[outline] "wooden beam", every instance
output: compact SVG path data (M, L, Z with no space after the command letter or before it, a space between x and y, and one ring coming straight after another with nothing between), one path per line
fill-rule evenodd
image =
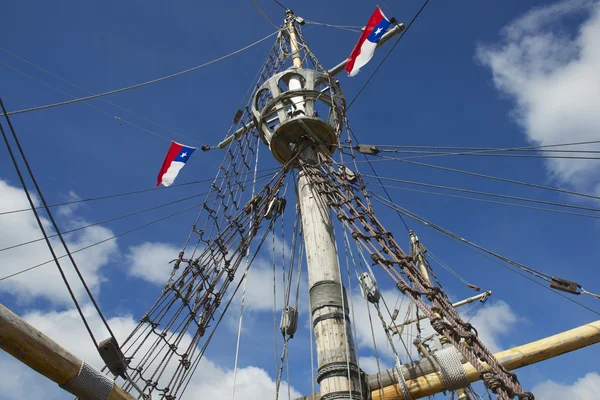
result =
M507 370L512 370L533 364L600 342L600 320L599 320L559 334L494 354L496 358ZM441 377L438 371L406 381L413 399L429 396L445 390ZM402 393L400 387L396 384L372 391L372 400L403 400ZM464 363L463 367L470 382L474 382L480 379L479 374L470 363Z
M65 385L77 377L81 368L83 361L59 345L2 305L0 303L0 348L39 373L60 385ZM134 400L134 397L115 384L107 400Z

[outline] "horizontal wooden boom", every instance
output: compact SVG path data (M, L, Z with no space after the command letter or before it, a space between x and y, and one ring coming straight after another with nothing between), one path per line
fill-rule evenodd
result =
M497 360L508 370L512 370L533 364L600 342L600 320L540 340L494 354ZM426 397L445 390L440 374L438 371L406 381L413 399ZM394 384L372 391L372 400L403 400L402 393L398 385ZM464 363L463 367L470 382L474 382L480 379L480 375L470 363Z
M0 303L0 348L39 373L60 385L65 385L77 377L81 368L83 361L59 345L2 305ZM115 384L106 400L133 400L136 398Z

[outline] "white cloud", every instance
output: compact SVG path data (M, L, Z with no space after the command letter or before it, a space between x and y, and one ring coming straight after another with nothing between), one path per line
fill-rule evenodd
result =
M284 302L284 291L287 287L284 283L283 269L280 260L279 263L276 257L275 274L274 278L272 261L262 257L258 257L251 266L248 275L246 285L245 308L251 311L273 311L274 285L276 296L276 305L278 311L282 310ZM298 303L300 308L299 312L303 312L307 310L308 299L307 290L306 270L300 279L299 298ZM297 286L297 271L294 270L289 304L294 306ZM242 262L239 273L232 285L237 284L243 273L245 266L245 262ZM235 300L239 303L242 290L240 287L240 293ZM286 268L286 278L288 277Z
M379 371L383 371L391 367L391 364L388 365L383 359L379 358L379 364L378 366L377 358L373 356L367 357L359 357L359 362L360 368L368 374L375 374L379 372Z
M54 262L0 282L0 291L13 294L18 302L28 304L40 296L57 304L70 304L71 300ZM0 249L32 240L39 239L42 235L32 212L28 211L0 216L2 227L0 231ZM74 257L88 285L94 293L98 292L99 286L103 279L101 270L117 252L117 243L113 240L75 254ZM53 259L44 240L34 243L1 252L0 255L3 267L2 272L4 276ZM65 236L70 249L75 250L97 242L113 235L112 231L103 227L95 226ZM29 208L24 191L0 180L0 211L6 211ZM60 262L75 293L80 299L84 294L84 290L68 258L62 258ZM56 237L51 240L58 256L66 254ZM72 220L82 224L82 219L73 215L71 210L65 210L72 215ZM48 228L50 223L43 217L43 225ZM49 234L53 234L53 230L47 229ZM67 229L72 226L67 224Z
M541 145L598 140L600 136L600 73L600 2L591 0L565 0L546 7L533 9L504 28L502 32L502 41L494 45L479 45L476 58L491 70L495 87L515 101L514 117L524 130L529 141ZM600 175L595 163L585 160L551 159L546 164L553 178L563 185L571 186L579 190L600 193ZM568 17L571 22L582 16L586 17L574 34L570 34L563 23ZM576 149L585 149L582 145ZM594 146L587 149L598 149Z
M167 282L173 269L173 263L169 263L178 257L180 249L170 244L164 243L144 242L142 244L130 247L126 259L127 264L129 265L128 274L158 285L164 286Z
M102 364L100 357L90 340L78 314L74 309L68 311L43 313L35 311L26 314L23 318L51 338L77 356L100 368ZM65 398L65 392L42 376L6 355L0 354L0 371L8 371L0 374L0 400L8 400L30 398L58 399ZM203 359L183 399L205 398L227 398L231 396L233 380L233 370L218 365L207 359ZM253 366L238 368L236 380L236 398L274 398L275 381L263 370ZM108 322L120 343L138 323L130 316L112 317ZM88 306L83 309L93 331L100 340L106 338L108 334L92 308ZM283 381L279 393L287 393L287 384ZM293 398L301 396L295 389L291 388ZM164 374L169 377L169 369Z
M508 304L503 301L498 301L491 305L487 305L476 314L470 321L477 330L482 341L493 353L502 350L500 343L501 337L511 332L519 320ZM369 321L369 316L365 301L358 291L353 294L354 312L356 319L355 326L357 333L357 341L362 355L367 348L374 352L373 337ZM371 306L371 318L373 322L373 328L377 350L382 362L390 365L394 365L394 355L384 330L380 319L375 309ZM414 360L419 358L413 342L417 333L416 326L412 324L405 327L402 336L405 344ZM404 346L399 340L398 335L393 335L394 345L402 362L405 363L411 361ZM422 333L424 339L435 332L427 320L420 321ZM401 323L408 311L408 300L401 303L396 323ZM383 290L382 295L391 307L390 301L398 296L397 290ZM376 369L375 357L361 357L361 368L364 359L366 368ZM390 319L382 305L382 311L386 325L390 325ZM415 307L411 308L409 319L415 317Z
M273 274L273 256L272 245L265 249L254 261L250 268L246 284L245 305L245 311L273 311L273 292L275 287L277 310L281 310L283 306L283 296L285 287L282 263L282 245L280 239L275 238L275 280ZM146 242L130 247L125 258L128 265L128 274L155 284L163 286L167 283L174 265L168 263L178 257L180 249L171 244L156 242ZM307 287L306 272L301 278L299 293L299 305L307 304ZM246 266L245 257L238 268L235 279L230 285L228 293L230 295L241 279ZM293 275L290 304L294 306L297 281L297 271L295 270ZM238 291L235 300L235 304L240 304L243 285ZM291 250L287 243L284 245L286 257L291 254ZM289 259L286 259L286 268L289 268Z
M565 399L574 400L593 400L598 399L598 393L600 393L600 373L592 372L579 379L571 385L560 384L550 380L547 381L534 387L532 391L537 398L548 400L561 400Z
M479 337L489 350L495 353L503 349L499 342L500 337L509 333L516 325L519 320L517 316L512 310L508 304L503 301L498 301L493 304L484 307L472 318L470 322L478 331Z

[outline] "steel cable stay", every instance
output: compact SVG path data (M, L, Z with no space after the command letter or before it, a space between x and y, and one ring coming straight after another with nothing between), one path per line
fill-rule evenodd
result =
M347 139L348 143L352 144L352 138L358 143L358 138L350 127L347 118L346 120L346 127L349 134ZM363 153L363 157L368 164L375 177L378 177L378 175L368 156ZM397 212L398 217L399 217L407 231L409 231L409 227L401 213ZM352 159L354 165L355 171L358 171L357 163L355 154L352 152L350 155ZM391 195L389 193L386 188L383 188L384 192L389 200L392 201ZM378 178L377 178L382 186L383 182Z
M412 185L430 187L434 188L460 192L507 199L554 206L589 211L600 212L600 208L581 206L570 204L553 202L544 200L527 198L523 197L506 195L498 193L487 192L470 189L447 186L415 181L406 180L388 177L374 176L366 174L360 175L367 178L375 178L379 181L382 180L407 184ZM401 187L390 185L384 185L367 182L370 185L380 186L393 189L401 189Z
M6 112L2 115L12 115L24 113L61 106L94 99L110 95L127 91L159 82L180 76L223 60L246 50L262 42L279 33L279 30L278 30L248 45L225 55L191 68L182 71L158 78L118 89L65 101L24 109Z
M304 22L307 24L319 26L329 27L334 28L341 30L348 31L356 33L361 33L363 27L361 26L354 26L342 25L330 24L312 21L310 20L304 19Z
M422 154L419 156L403 157L403 159L417 159L438 156L447 156L454 155L484 157L500 157L513 158L536 159L561 159L584 160L600 160L600 157L584 156L574 156L552 155L515 154L505 154L491 153L487 154L477 153L449 153L431 152L409 151L388 151L382 150L381 153L401 153Z
M205 179L179 183L178 184L174 184L168 187L156 187L107 195L75 200L60 203L50 204L48 206L49 208L53 208L62 206L94 201L126 196L149 192L154 192L168 190L173 188L193 185L201 183L214 182L216 178L211 178L209 179ZM10 214L25 212L32 210L29 208L21 209L5 211L0 212L0 216ZM274 172L280 168L278 167L264 169L257 172ZM249 175L251 173L240 173L239 176ZM36 210L43 209L43 205L39 207L36 207ZM217 179L218 181L226 179L222 177ZM264 175L260 178L267 176L269 175Z
M568 293L576 294L585 294L600 299L599 295L584 290L581 286L574 282L567 281L563 279L550 276L544 273L523 265L491 251L484 248L457 235L389 201L376 194L371 192L371 194L376 201L390 208L395 209L412 219L454 240L481 255L491 260L509 270L518 274L572 302L600 316L600 312L589 307L558 291L568 289ZM575 288L568 286L561 286L561 289L545 285L525 274L526 273L533 276L541 280L551 283L557 279L559 284L563 282L574 284ZM577 288L580 292L576 293Z
M87 93L93 96L94 93L62 77L52 72L47 70L36 64L26 59L3 48L0 48L0 50L32 66L39 70L64 82L71 86ZM196 140L173 130L134 112L120 105L105 99L103 99L104 102L120 109L155 126L165 130L175 135L194 141ZM31 77L31 79L37 80L38 79L25 73L7 64L1 63L21 73L26 76ZM56 90L59 90L39 80L37 81ZM75 97L63 92L63 93L75 98Z
M374 145L366 144L353 147L351 146L339 146L342 150L352 148L364 154L365 153L373 155L380 152L401 153L405 153L397 148L387 149L387 147L394 147L412 149L406 152L425 152L417 149L424 149L443 150L447 149L456 150L466 150L460 152L452 151L424 153L427 154L423 156L405 157L402 159L424 158L453 155L486 155L504 151L516 152L555 152L578 153L590 153L595 154L600 153L600 150L569 150L559 149L547 150L550 148L585 145L594 144L599 144L600 141L583 141L579 142L572 142L556 144L527 146L521 147L493 148L461 147L429 146L403 146L381 145Z
M420 193L460 199L508 206L535 210L549 212L581 217L585 217L593 219L600 219L600 215L593 215L559 210L547 208L531 206L520 204L490 200L472 197L455 195L451 194L436 192L393 186L385 185L388 188ZM374 184L370 184L370 186L384 186L382 185Z
M12 135L12 139L17 148L22 161L25 165L27 172L44 207L53 228L57 233L62 246L71 264L101 320L113 340L117 342L113 333L82 275L66 242L60 232L39 185L31 168L9 116L4 114L8 126ZM43 235L46 243L63 281L89 335L96 348L99 344L89 324L61 265L38 212L34 209L35 205L20 168L17 159L7 136L1 124L0 125L0 130L14 167L29 204L34 214L37 224ZM0 107L3 113L6 114L5 105L0 97Z
M376 156L384 161L397 161L414 165L451 172L483 178L493 180L509 183L551 191L599 200L600 200L600 197L588 194L547 186L505 178L463 170L418 162L405 159L394 158L382 156Z
M148 212L185 201L209 194L211 192L204 192L176 200L160 204L155 206L121 215L75 228L61 231L63 235L72 233L100 225L103 225L112 222ZM5 247L0 249L0 252L16 248L44 240L44 238L40 238ZM262 181L266 178L271 176L270 173L269 175L265 175L257 179L257 182ZM58 236L57 234L52 234L47 237L52 238Z
M492 153L493 152L510 151L512 152L505 155L509 155L513 153L517 155L521 153L558 153L593 154L600 154L600 150L559 150L543 149L544 146L538 146L537 149L531 148L482 148L472 147L456 148L450 147L447 149L456 149L470 151L458 153L444 152L434 146L429 148L425 146L425 149L432 149L430 150L418 150L413 147L407 146L408 150L397 149L389 150L384 148L380 148L381 145L376 146L382 153L403 153L422 154L443 155L479 155L477 154L488 155L477 152L483 151ZM583 142L587 144L588 142Z
M181 214L185 212L202 206L204 203L198 203L194 205L151 221L133 228L114 235L104 239L71 251L71 254L75 254L117 238L137 231L157 223ZM51 263L55 261L52 259L18 271L0 278L0 281L2 281L21 274ZM67 254L56 257L60 259L67 257Z
M396 41L392 46L372 73L354 97L349 103L346 110L349 110L354 103L379 70L402 39L417 19L428 4L430 0L425 0L421 7L411 20L406 28L400 35Z
M449 266L432 252L429 248L427 253L429 257L436 261L438 265L439 265L446 270L460 281L470 288L477 288L476 291L478 291L479 287L475 285L472 284L457 272ZM430 267L430 271L432 270Z
M124 123L131 126L166 140L171 141L172 139L156 132L138 125L130 121L109 112L101 108L89 103L83 103L87 106L97 111L110 117L119 123ZM55 91L73 99L77 97L43 81L40 79L26 73L4 62L0 61L0 64L17 72L30 79L50 88ZM181 136L192 142L199 143L196 139L192 139L178 133L174 133ZM136 114L135 115L145 120L146 119ZM112 103L109 103L117 107L122 108ZM122 110L130 112L125 109Z

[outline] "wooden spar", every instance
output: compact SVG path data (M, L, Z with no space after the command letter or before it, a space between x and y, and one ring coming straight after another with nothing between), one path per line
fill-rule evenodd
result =
M60 385L65 385L77 377L81 368L83 361L59 345L2 305L0 303L0 348L39 373ZM106 400L133 400L136 398L125 391L116 384Z
M474 296L473 296L463 300L452 304L453 308L458 308L464 305L472 303L478 300L481 300L492 295L492 291L487 291ZM390 328L392 330L392 334L398 334L398 328L423 320L428 317L424 315L419 315L418 317L405 321L400 324L391 325Z
M600 342L600 320L542 339L494 354L496 359L509 370L513 370L559 356L563 354L589 346ZM421 398L441 392L445 390L435 363L425 358L414 363L404 365L403 374L413 399ZM391 384L391 380L396 380L393 370L387 370L379 377L375 374L368 376L368 383L372 390L371 395L371 400L403 400L401 390L397 384ZM479 381L479 373L468 363L464 363L463 366L470 382ZM312 400L313 396L309 395L296 400ZM320 400L319 394L316 392L314 399ZM379 389L379 381L384 388Z
M412 229L408 231L410 239L411 246L414 254L419 262L421 273L427 282L431 283L431 279L427 270L425 263L425 252L424 248L420 243L418 238ZM471 400L469 393L463 388L455 390L459 400ZM418 343L417 345L423 354L429 356L429 352L422 346L422 343ZM445 337L439 334L439 338L442 344L448 344L451 342ZM438 310L434 309L433 310L437 317L443 319L443 317L438 312Z
M533 364L600 342L600 320L543 339L494 354L496 358L507 370L512 370ZM413 399L429 396L445 390L439 371L411 379L406 381ZM403 400L402 393L399 385L395 384L371 391L372 400ZM480 379L480 375L471 364L466 363L462 365L470 382L474 382Z

